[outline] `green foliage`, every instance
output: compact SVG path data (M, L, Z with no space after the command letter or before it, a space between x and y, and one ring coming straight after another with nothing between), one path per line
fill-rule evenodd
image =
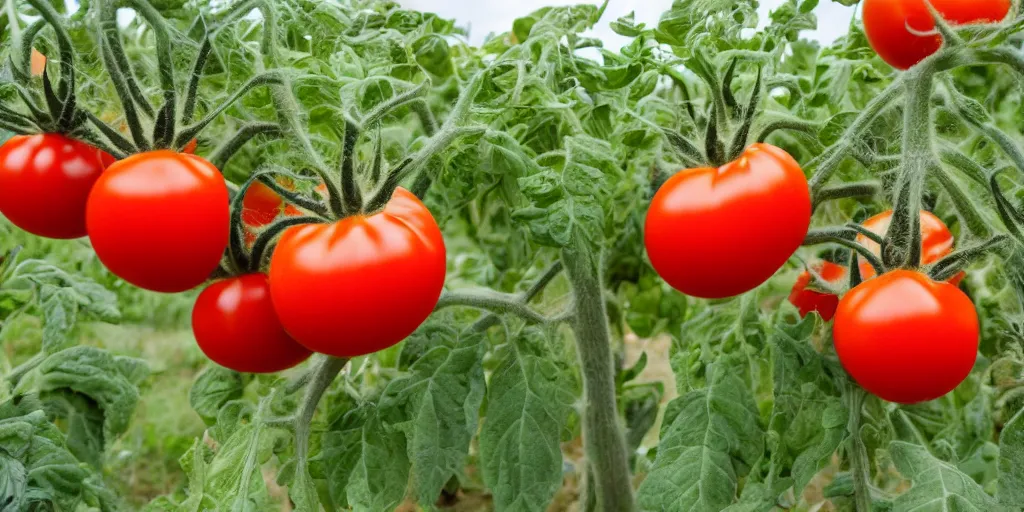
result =
M443 229L450 261L443 306L401 346L350 361L330 360L280 376L249 376L206 363L194 346L168 354L151 345L189 337L156 334L186 328L193 295L163 296L135 290L102 269L86 241L41 241L0 222L0 338L9 349L0 359L0 509L29 510L180 510L274 510L290 499L296 510L391 510L411 503L427 511L486 492L495 511L543 511L581 485L580 510L593 510L608 494L589 479L611 472L626 490L637 484L637 508L646 511L856 510L1017 510L1024 505L1024 298L1020 158L1020 17L998 26L962 29L965 41L942 50L973 65L938 71L934 94L915 106L904 101L903 79L876 59L859 25L829 48L800 37L816 25L817 0L787 0L763 20L754 1L676 0L655 24L605 19L603 5L547 7L509 22L508 30L472 48L454 22L383 0L210 2L149 0L167 26L168 42L140 15L115 30L131 68L122 82L111 78L96 23L101 2L94 0L65 18L75 57L77 104L128 137L131 125L167 140L171 121L157 113L166 96L168 58L153 49L170 42L171 86L184 98L196 78L195 115L173 109L177 132L203 118L199 154L217 160L235 186L262 170L287 177L318 208L329 210L313 187L352 155L358 184L368 193L380 186L375 167L422 197ZM845 225L900 203L897 184L910 163L926 168L924 203L952 227L960 249L994 241L993 257L972 258L965 287L978 308L983 333L976 370L955 392L929 403L903 407L868 397L862 408L831 344L831 327L813 315L800 321L785 300L797 270L823 254L804 249L769 283L737 299L709 302L684 297L660 280L643 253L643 223L649 198L677 169L712 164L756 139L782 147L802 164L818 197L814 226ZM25 50L8 36L15 21L23 33L37 13L18 0L0 18L0 58L15 65L0 87L3 107L28 115L13 84ZM124 498L123 454L172 460L171 485ZM593 356L578 338L582 319L609 323L616 374L594 377L579 361ZM575 447L596 426L606 428L630 453L623 467L598 467L617 447ZM52 59L47 73L59 78L58 33L44 26L33 45ZM882 191L871 197L822 197L823 189L868 181ZM585 32L603 22L630 41L616 52ZM904 126L902 112L918 108L935 120L935 130ZM343 153L337 131L346 121L363 129L350 153ZM923 132L933 137L912 163L904 160L905 145ZM595 382L614 387L617 404L591 404ZM233 137L255 124L274 127L233 148ZM190 72L207 38L212 51L197 77ZM102 338L111 332L144 339L133 346ZM1011 51L1010 66L993 64L992 49ZM43 98L43 80L28 77L28 92ZM604 424L588 418L596 406L615 420ZM180 394L180 408L163 407L166 393ZM601 278L586 297L583 275ZM272 78L251 88L253 77L269 71ZM135 121L125 108L126 98L140 110ZM607 308L606 320L583 316ZM116 141L90 131L102 146ZM180 434L173 418L190 420Z

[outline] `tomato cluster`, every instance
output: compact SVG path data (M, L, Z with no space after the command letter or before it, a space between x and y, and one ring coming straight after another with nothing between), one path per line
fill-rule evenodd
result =
M746 293L767 280L792 256L807 235L812 207L807 181L796 162L781 149L761 144L750 147L736 160L721 167L684 170L669 179L653 197L646 221L645 244L653 268L673 287L692 296L715 299ZM963 272L942 284L915 270L896 270L877 276L876 270L861 256L856 264L863 282L840 298L836 291L848 278L849 270L843 265L825 261L815 263L798 277L789 298L803 317L815 311L826 321L835 320L833 331L836 352L845 369L863 388L886 400L910 404L943 396L965 379L973 367L978 346L978 320L971 300L957 288ZM937 216L923 210L920 215L922 251L919 265L930 265L953 252L953 234ZM864 230L884 239L894 213L888 210L862 223ZM875 238L860 233L855 242L877 255L882 251ZM813 286L815 277L826 286Z

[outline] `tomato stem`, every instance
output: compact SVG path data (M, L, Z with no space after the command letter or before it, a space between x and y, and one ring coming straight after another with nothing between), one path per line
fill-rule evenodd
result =
M360 132L358 125L346 117L343 138L343 147L341 163L341 188L343 212L346 215L353 215L363 212L363 202L362 195L355 176L354 167L355 151Z
M131 103L132 112L137 105L147 117L152 118L155 114L154 109L142 91L135 76L120 38L120 31L116 20L117 6L117 0L98 0L100 4L100 39L107 43L100 45L104 48L105 66L120 96L123 92L127 98L122 97L122 105L126 110ZM110 61L106 62L107 52L109 52ZM130 125L132 121L126 120Z
M261 86L278 86L282 84L284 79L280 73L271 71L261 74L252 78L220 105L208 113L206 117L192 125L185 128L178 134L174 140L175 147L182 147L195 138L198 134L238 100L254 89Z
M116 39L120 45L116 19L110 22L113 28L104 28L108 31L113 30L113 35L108 35L106 44L100 44L103 60L109 77L121 104L125 120L137 150L147 150L150 146L143 131L132 90L133 87L137 88L133 78L129 80L123 72L117 61L111 41ZM105 26L109 23L104 19L101 26ZM148 107L148 102L142 104ZM127 71L131 73L130 66Z
M305 217L294 217L278 221L271 225L261 232L254 244L250 254L249 263L250 271L257 272L260 270L268 248L275 239L289 227L297 226L303 224L308 224L323 223L322 219L315 217L303 216Z
M919 267L921 259L921 237L920 214L924 182L928 172L937 162L932 141L933 135L931 113L931 97L934 85L935 61L927 60L905 74L906 100L904 111L902 164L896 191L892 219L881 246L882 261L888 269Z
M25 31L21 36L20 43L12 36L11 48L13 48L20 44L21 54L20 65L15 65L11 66L15 77L22 85L28 85L31 80L31 58L34 46L35 39L40 31L45 27L47 23L45 19L39 19L27 27ZM11 18L10 25L13 27L18 27L17 12L8 12L9 16L16 16ZM9 9L14 9L13 4L14 0L8 0L7 4Z
M267 123L255 122L243 126L232 136L214 151L210 156L209 161L219 170L223 171L230 160L243 146L254 138L262 135L267 137L274 138L280 137L283 133L280 125L273 123Z
M873 181L865 181L822 188L814 197L814 206L815 211L822 203L829 201L847 198L862 197L871 197L881 191L881 187L880 183Z
M296 471L307 472L310 431L313 417L324 394L349 361L350 359L325 356L312 372L310 380L303 398L301 407L295 421L294 427L295 431Z
M861 420L863 408L866 397L866 392L851 380L846 387L846 396L849 406L849 417L848 422L849 444L848 448L851 468L851 475L853 479L855 508L857 512L871 512L870 480L870 463L865 445L861 435Z
M212 50L212 45L204 26L204 32L203 41L193 66L182 112L182 123L190 123L193 121L194 113L198 95L199 84L210 53Z
M164 104L170 111L169 115L163 116L167 125L165 129L166 133L170 135L167 139L172 139L175 132L176 118L177 92L175 86L175 74L171 41L167 23L158 11L146 0L121 0L128 4L145 20L152 30L155 38L159 77L164 99ZM185 144L195 136L185 139Z
M597 495L598 510L605 512L627 512L635 510L628 451L619 421L616 397L615 372L611 349L611 339L601 277L601 258L576 235L574 245L563 250L563 260L573 292L577 311L572 323L583 376L584 398L582 415L583 437L588 469L594 477L588 487L593 487Z
M477 289L455 292L444 292L435 307L434 311L456 306L462 306L480 309L500 314L513 314L520 317L530 323L541 324L550 324L565 321L565 315L547 316L529 307L521 296L513 294L503 293L488 289Z

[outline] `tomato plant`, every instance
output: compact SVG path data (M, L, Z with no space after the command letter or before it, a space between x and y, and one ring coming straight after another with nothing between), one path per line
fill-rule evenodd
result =
M197 299L192 316L192 327L199 346L210 359L223 366L239 372L270 373L289 369L308 359L312 353L294 341L285 331L276 315L272 302L267 276L260 274L249 274L216 282L204 289Z
M89 193L102 172L114 161L110 155L85 143L57 134L44 134L31 136L17 136L10 139L0 147L0 210L12 223L29 232L41 236L60 239L80 238L86 235L85 209Z
M645 227L645 245L653 266L670 285L687 294L705 298L723 298L747 292L770 278L799 247L810 223L811 201L805 177L797 162L783 150L769 145L753 145L736 160L720 168L705 168L685 170L668 179L652 200ZM738 247L747 247L761 255L756 261L750 261Z
M158 151L139 154L112 164L96 182L89 196L86 213L86 223L90 239L98 257L112 272L130 283L145 289L169 293L185 291L202 284L218 266L228 243L229 229L228 191L218 170L201 157L167 151Z
M921 273L910 271L893 271L861 284L844 296L838 307L834 331L836 352L844 367L859 384L872 393L886 400L902 403L913 403L935 399L951 391L967 377L974 365L978 349L979 325L974 305L964 293L948 283L938 283Z
M291 226L282 236L270 261L270 288L276 310L286 330L299 342L310 350L339 357L352 357L380 351L401 341L411 334L432 312L444 285L446 269L445 246L441 232L429 211L417 198L405 189L398 188L382 211L346 218L331 224ZM390 303L392 312L384 316L379 304ZM342 336L332 327L338 322L346 327Z
M858 11L812 0L667 2L662 15L616 13L622 2L546 7L514 19L479 44L457 21L383 0L90 1L7 0L0 15L0 141L59 140L117 160L95 176L84 208L52 201L68 182L58 173L29 174L42 185L0 186L0 196L62 226L84 216L91 243L35 237L3 202L0 209L0 432L0 510L452 510L644 512L1021 510L1024 506L1024 247L1022 94L1024 18L1015 2L865 1ZM832 30L835 8L854 17ZM613 43L599 35L606 26L622 38ZM839 39L821 43L817 26Z

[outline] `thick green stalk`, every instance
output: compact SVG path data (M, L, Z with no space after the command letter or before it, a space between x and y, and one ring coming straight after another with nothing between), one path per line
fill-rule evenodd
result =
M866 397L866 392L855 384L849 383L847 390L847 397L850 407L848 424L849 436L848 456L850 460L851 472L853 479L855 508L857 512L871 512L870 483L869 477L870 465L866 447L861 436L860 429L863 405Z
M620 425L616 400L615 372L611 347L611 338L602 286L600 256L577 235L575 244L563 250L563 261L574 295L577 311L572 327L575 333L577 348L583 374L584 389L583 422L583 439L589 472L593 477L587 486L593 486L597 496L597 510L604 512L630 512L635 510L628 453L622 429Z
M295 421L295 428L296 456L300 468L304 471L308 458L308 446L311 423L316 410L324 394L331 384L350 359L327 356L313 371L310 381L306 389L301 408Z

